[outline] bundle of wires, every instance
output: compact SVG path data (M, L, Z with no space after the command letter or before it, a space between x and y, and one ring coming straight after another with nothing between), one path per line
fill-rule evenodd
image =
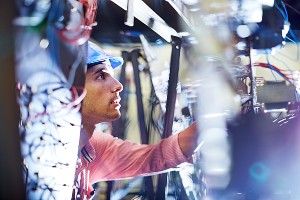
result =
M78 9L78 4L72 4L72 9L68 12L71 13L77 11L81 16L81 18L78 24L74 27L70 29L68 26L64 26L60 28L58 32L61 38L65 41L69 43L77 45L81 45L85 43L90 37L92 31L92 27L96 25L95 19L98 6L97 1L98 0L79 0L80 4L81 2L84 7L83 9L83 13L81 13L79 7ZM71 22L68 23L71 24Z

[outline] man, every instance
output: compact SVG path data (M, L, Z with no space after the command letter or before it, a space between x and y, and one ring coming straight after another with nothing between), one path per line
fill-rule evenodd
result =
M92 184L102 181L130 178L140 176L151 175L175 167L184 162L188 162L197 146L198 135L196 125L193 124L185 130L168 138L161 141L157 144L147 145L136 144L132 142L121 140L95 130L95 125L102 122L110 122L120 118L120 97L119 95L123 88L122 84L114 78L113 73L114 68L122 65L123 61L121 57L113 57L107 54L97 45L89 41L88 44L88 53L87 68L85 86L87 94L83 101L82 108L82 126L80 140L80 159L76 171L76 181L75 185L78 191L74 190L76 198L87 199L91 198L93 191Z

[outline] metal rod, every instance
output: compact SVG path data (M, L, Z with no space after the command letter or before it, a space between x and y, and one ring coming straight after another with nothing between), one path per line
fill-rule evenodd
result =
M180 57L181 43L181 38L174 36L172 36L172 51L171 56L170 69L168 85L168 90L166 108L165 120L164 125L163 138L166 138L172 134L172 129L174 114L175 107L176 97L177 92L176 92L178 80L179 66ZM165 189L166 185L167 175L166 173L159 175L157 187L156 200L164 200L165 198Z
M126 17L126 21L124 23L125 25L133 27L131 26L134 26L134 17L133 13L134 9L133 11L134 7L134 0L128 0L127 3L127 8Z
M140 55L140 50L138 49L134 49L131 53L131 60L133 67L134 74L134 78L136 90L136 94L137 106L138 116L139 126L141 134L141 140L143 144L148 144L149 137L145 121L145 117L143 104L141 86L139 73L138 62L138 58Z
M140 78L139 74L138 59L140 56L140 49L134 49L131 53L131 60L133 67L134 74L134 78L136 89L137 106L138 114L138 118L140 130L142 144L148 144L149 142L149 134L146 126L145 119L144 109L143 105ZM149 176L144 178L144 183L146 187L146 191L147 193L148 199L153 199L154 197L154 190L153 185L152 178L153 177Z
M178 36L180 35L171 27L157 14L145 3L141 0L135 0L133 6L134 6L133 11L133 16L140 21L146 25L168 42L172 41L171 40L171 36L173 35ZM113 2L126 11L127 7L126 1L122 0L110 0Z

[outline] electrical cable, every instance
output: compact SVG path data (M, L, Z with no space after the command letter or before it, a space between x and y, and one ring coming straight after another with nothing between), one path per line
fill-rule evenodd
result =
M289 71L292 75L293 72L286 63L281 60L280 60L274 56L272 55L271 55L273 59L283 64L287 69L286 71ZM282 70L280 71L284 71L286 70Z
M284 20L288 22L288 17L287 13L284 12L279 6L276 1L276 0L274 2L274 4L277 9L281 14L284 19Z
M282 6L284 10L283 11L277 3L276 0L274 2L274 4L276 8L280 13L282 16L284 20L284 24L289 26L289 30L288 30L287 34L290 34L291 35L293 39L289 38L287 38L288 39L295 43L298 43L299 41L297 37L295 35L293 31L290 27L290 24L287 10L284 2L282 1L280 1ZM285 37L284 40L285 38L286 40L286 36L283 36Z
M81 45L83 44L89 39L92 32L92 27L98 25L95 21L96 14L98 6L97 1L98 0L79 0L80 4L81 2L83 6L83 12L85 13L81 13L79 8L75 4L71 5L72 7L69 12L70 13L77 11L81 17L81 19L78 23L76 27L72 29L68 28L68 26L65 26L58 28L58 33L59 35L63 40L72 44Z
M271 69L271 70L276 72L277 73L286 80L290 83L293 84L290 80L286 75L287 74L282 73L282 71L275 66L269 63L263 63L257 62L259 63L254 63L253 66L266 68Z
M41 113L37 113L37 114L32 116L28 116L28 118L23 122L26 124L30 121L34 120L37 121L37 120L42 118L47 115L48 116L55 115L55 117L58 117L67 114L66 112L74 112L75 110L75 112L80 110L81 102L85 96L87 92L86 89L82 88L83 90L82 94L79 97L77 90L76 91L77 88L81 89L81 87L78 87L72 86L71 89L72 94L76 97L72 99L71 102L66 104L59 99L56 98L53 94L53 93L47 97L52 98L52 100L58 100L62 105L60 109L58 110L53 109L53 110L54 111L50 112L45 109L45 111ZM42 93L47 94L48 90L44 91L42 91L35 93L36 96L39 92L40 94ZM60 89L64 89L64 87L60 87L62 88L57 88L54 90L53 91ZM64 111L66 111L65 112L61 112ZM56 115L59 114L61 115Z
M80 64L86 56L87 55L83 55L83 53L79 51L79 54L77 55L75 60L71 67L70 71L69 72L67 87L69 88L73 85L76 73L77 68L81 65Z
M268 64L270 69L272 69L271 72L275 80L277 81L276 77L273 72L273 71L277 71L275 70L273 70L273 65L270 64L269 58L269 54L266 54L266 56L267 64Z

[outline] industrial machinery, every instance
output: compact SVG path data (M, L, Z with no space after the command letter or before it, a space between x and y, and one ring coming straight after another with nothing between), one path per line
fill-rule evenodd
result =
M136 195L143 199L218 199L227 200L300 199L300 194L297 187L300 181L298 176L299 162L297 157L299 130L298 120L299 104L299 32L300 26L294 18L299 17L300 4L295 1L265 0L171 0L161 1L123 0L98 1L94 0L36 0L32 1L16 0L16 7L18 11L12 23L15 28L15 48L17 97L21 115L19 123L21 154L24 161L22 167L26 184L26 198L31 199L70 199L76 163L80 126L80 104L85 95L84 76L86 61L86 42L91 39L120 53L126 62L133 66L136 89L138 117L142 143L151 143L152 134L158 134L160 140L196 121L199 123L201 136L199 149L195 155L192 165L185 166L172 173L158 175L157 181L153 181L151 177L145 177L141 191ZM148 113L143 105L143 87L140 78L141 74L149 80L150 100L152 110ZM123 104L127 104L126 82L128 73L124 65L119 77L124 86ZM123 197L129 193L130 184L126 184L126 188L109 191L112 196L122 193ZM122 118L113 126L126 127L126 119ZM167 56L168 60L153 49L161 49ZM113 132L120 137L127 137L125 132Z

